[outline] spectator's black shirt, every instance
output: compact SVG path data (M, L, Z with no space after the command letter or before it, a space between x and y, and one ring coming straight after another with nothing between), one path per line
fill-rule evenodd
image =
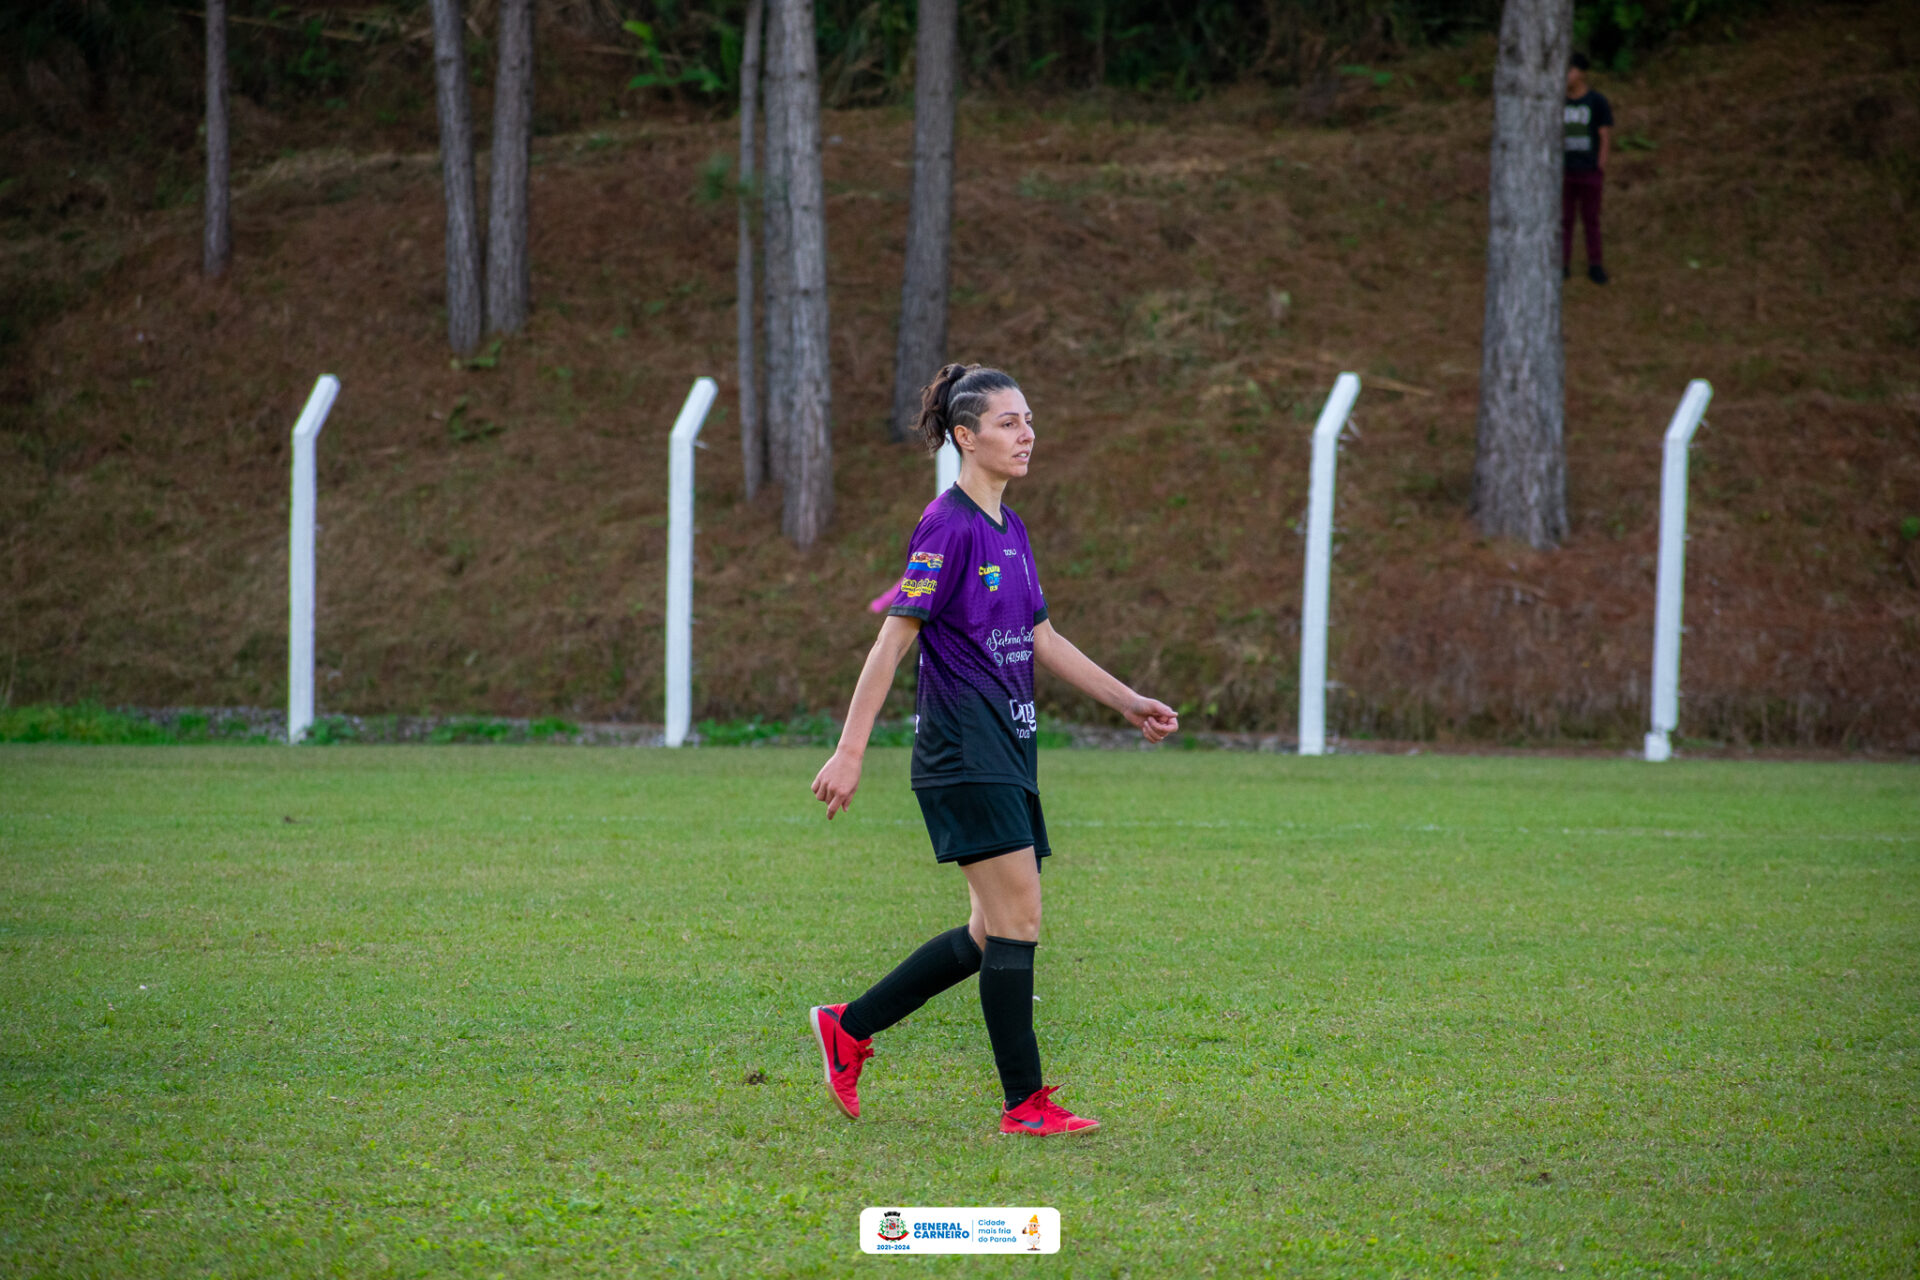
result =
M1613 117L1608 100L1598 92L1590 90L1579 98L1566 100L1564 104L1564 138L1565 170L1570 173L1597 173L1600 142L1599 129L1613 126Z

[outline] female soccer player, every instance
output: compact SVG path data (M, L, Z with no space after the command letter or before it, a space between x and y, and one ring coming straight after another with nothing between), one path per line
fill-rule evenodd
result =
M906 572L858 681L838 748L811 786L830 818L848 807L859 784L866 744L899 662L918 634L921 644L912 781L939 863L959 863L967 879L971 908L968 924L937 935L852 1003L813 1007L808 1017L822 1053L828 1090L848 1117L859 1117L857 1084L874 1036L977 971L983 1015L1006 1098L1000 1132L1042 1136L1091 1130L1099 1122L1072 1114L1050 1099L1055 1087L1044 1087L1033 1023L1033 967L1041 916L1040 865L1050 852L1037 787L1033 668L1036 663L1126 717L1152 743L1177 731L1177 716L1169 706L1138 694L1090 660L1052 628L1024 525L1001 500L1008 481L1027 474L1035 438L1030 408L1014 379L997 369L950 364L925 388L919 427L931 451L951 438L963 458L958 482L926 508L910 543Z

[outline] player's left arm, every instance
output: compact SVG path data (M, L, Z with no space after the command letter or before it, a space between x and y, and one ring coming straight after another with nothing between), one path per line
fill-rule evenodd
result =
M1050 621L1043 620L1034 627L1034 660L1037 665L1062 679L1079 691L1122 714L1129 723L1140 729L1147 741L1155 743L1162 741L1178 729L1178 716L1172 708L1161 702L1141 695L1087 657L1069 641L1054 630Z

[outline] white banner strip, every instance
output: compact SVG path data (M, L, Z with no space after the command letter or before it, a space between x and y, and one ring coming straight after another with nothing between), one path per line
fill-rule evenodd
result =
M862 1252L870 1254L1050 1254L1060 1251L1060 1215L1056 1209L1043 1207L867 1207L860 1215L860 1240Z

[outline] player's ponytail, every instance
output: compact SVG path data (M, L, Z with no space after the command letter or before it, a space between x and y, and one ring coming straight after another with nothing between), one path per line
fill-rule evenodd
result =
M953 363L942 367L922 392L922 406L917 428L929 453L936 452L950 438L956 426L976 429L992 392L1009 389L1018 390L1018 383L1005 372L978 364L968 365Z

